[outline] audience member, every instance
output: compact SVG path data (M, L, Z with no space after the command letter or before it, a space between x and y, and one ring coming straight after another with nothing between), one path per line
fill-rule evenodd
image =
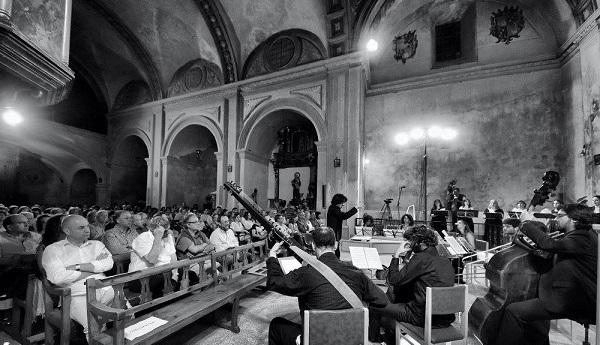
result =
M146 231L147 230L144 221L142 213L137 213L133 215L132 216L132 221L133 227L138 234L140 234Z
M42 257L42 265L50 282L62 287L69 287L71 291L70 317L83 326L84 332L88 337L88 326L85 282L89 277L104 278L104 272L112 268L113 264L112 256L101 241L89 240L89 223L84 217L77 215L69 215L62 221L62 229L66 235L66 239L61 240L46 247ZM115 294L111 286L96 290L96 299L104 304L111 303Z
M215 246L215 250L219 252L239 246L239 242L233 231L229 226L229 218L226 216L221 216L217 229L213 231L210 237L210 242ZM221 264L226 265L232 264L234 260L232 255L228 255Z
M109 222L109 215L107 210L98 210L95 214L94 222L90 224L90 239L98 240L102 241L104 236L106 227Z
M44 233L46 224L50 216L45 214L42 214L38 216L35 223L35 229L37 233L42 234Z
M104 236L103 241L108 249L113 255L126 253L130 251L133 241L139 234L132 228L132 217L129 211L120 210L115 213L115 217L116 223L115 227L107 231Z
M203 232L205 225L194 213L189 213L182 219L183 229L176 243L177 256L179 260L210 253L215 251L215 246L211 243L209 239ZM198 264L196 264L190 267L190 270L197 275L200 275L200 268ZM204 270L210 268L212 263L208 259L204 264Z
M168 264L177 261L176 251L172 232L168 230L169 224L169 219L165 216L155 216L149 221L148 230L136 237L132 243L131 260L128 271L131 272L144 269ZM162 274L151 276L149 283L153 298L162 297L164 282L164 278ZM139 280L135 280L129 284L129 290L136 292L141 292L141 284ZM178 279L178 272L175 268L171 274L171 279L176 283Z

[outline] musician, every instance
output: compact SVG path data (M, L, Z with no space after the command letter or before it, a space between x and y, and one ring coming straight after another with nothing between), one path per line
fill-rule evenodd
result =
M521 231L535 242L540 249L556 254L555 263L551 270L541 276L538 288L538 298L510 304L505 310L495 344L527 344L531 345L544 344L549 344L548 334L551 320L565 318L576 319L588 319L595 320L596 294L597 234L591 229L592 210L584 205L574 204L569 204L564 207L566 222L566 235L560 239L553 239L546 234L546 227L540 222L527 222L522 225Z
M552 214L556 215L564 206L564 204L562 201L557 199L553 201L553 207Z
M511 212L518 212L522 213L527 211L526 206L527 206L525 202L526 201L520 200L517 202L517 206L512 209Z
M434 200L433 206L431 210L431 224L432 228L436 231L442 236L443 236L442 231L447 229L446 228L446 217L443 215L435 215L437 214L433 212L435 211L441 211L445 210L440 199L435 199L437 200Z
M600 213L600 195L594 195L592 199L594 205L593 208L593 213L596 214Z
M336 242L338 245L341 238L342 228L342 222L357 213L358 211L354 206L348 211L344 213L341 209L347 201L347 197L342 194L335 194L331 200L331 204L328 209L327 214L327 227L331 227L335 234ZM337 247L334 254L339 258L340 256L340 251Z
M503 242L506 243L510 243L513 241L514 237L518 230L521 223L522 222L518 219L514 218L508 218L504 220L503 219L502 225L503 223Z
M392 257L386 282L393 288L400 288L403 292L408 290L402 288L408 286L412 294L408 296L397 296L402 298L405 303L398 303L397 299L383 308L373 307L369 308L372 315L372 327L379 318L386 331L386 337L392 339L396 321L407 322L420 327L424 327L425 315L425 296L427 287L449 287L454 285L454 270L450 261L446 258L439 256L436 247L438 243L436 233L424 225L418 225L409 229L403 236L410 242L410 247L413 253L408 263L401 270L399 266L400 256L407 250L401 245ZM455 319L454 314L448 315L435 315L432 319L432 327L437 328L448 327ZM389 343L394 344L393 340Z
M490 247L494 247L500 245L501 239L502 220L501 220L504 215L504 212L501 208L500 209L497 200L491 199L488 206L484 211L486 213L497 213L501 215L500 219L486 217L484 224L484 240L490 244Z
M328 310L346 309L352 307L332 284L315 269L311 266L304 266L284 275L276 256L283 242L279 242L270 249L270 257L267 261L267 289L289 296L297 296L301 317L305 310L319 309ZM387 305L387 299L384 293L360 270L348 263L340 261L334 254L334 250L337 246L335 232L330 228L317 228L313 233L314 242L313 246L318 260L325 264L340 276L340 277L361 300L372 306L381 307ZM293 322L278 316L270 322L269 331L269 345L284 344L296 344L296 339L302 332L302 325Z
M465 238L472 248L475 248L475 236L472 230L469 226L468 222L464 219L459 219L455 225L456 225L457 231L460 236Z

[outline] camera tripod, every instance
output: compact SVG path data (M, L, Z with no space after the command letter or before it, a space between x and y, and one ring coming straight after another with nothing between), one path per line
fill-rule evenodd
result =
M388 200L384 200L384 204L382 208L381 209L381 218L384 220L391 220L392 218L392 213L390 208L390 204L392 200L393 199L386 199Z

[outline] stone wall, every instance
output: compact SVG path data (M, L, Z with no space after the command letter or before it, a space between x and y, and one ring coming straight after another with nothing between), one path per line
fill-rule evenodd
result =
M511 209L519 199L530 200L533 189L539 186L544 171L554 169L562 173L564 168L564 160L562 128L562 106L560 88L560 73L555 69L488 78L371 96L366 99L365 120L365 157L370 161L365 167L365 209L380 209L383 198L397 198L399 185L407 185L401 200L401 210L405 210L408 205L417 204L420 187L420 164L422 160L422 145L413 143L401 147L394 142L394 135L418 126L426 128L434 124L454 127L458 132L458 136L452 143L432 139L428 145L429 166L428 171L428 210L435 199L444 197L448 182L455 178L462 192L468 196L477 210L486 207L490 199L497 199L502 209Z

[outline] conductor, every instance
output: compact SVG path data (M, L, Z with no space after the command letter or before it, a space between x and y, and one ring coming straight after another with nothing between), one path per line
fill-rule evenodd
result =
M332 228L335 234L336 243L338 246L335 250L335 254L338 258L340 257L339 242L341 238L342 228L342 222L357 213L358 211L355 207L351 208L348 212L343 212L341 209L347 201L347 198L342 194L335 194L331 200L331 204L328 209L327 214L327 226Z
M525 344L536 345L549 344L549 336L550 320L565 318L578 320L583 319L595 320L596 293L597 235L591 228L592 210L584 205L576 204L568 204L564 208L566 220L560 223L565 224L566 235L561 239L553 239L546 234L546 226L538 222L527 222L522 225L521 231L535 242L539 248L556 255L555 263L551 270L541 276L538 288L538 298L510 304L505 310L495 344Z

